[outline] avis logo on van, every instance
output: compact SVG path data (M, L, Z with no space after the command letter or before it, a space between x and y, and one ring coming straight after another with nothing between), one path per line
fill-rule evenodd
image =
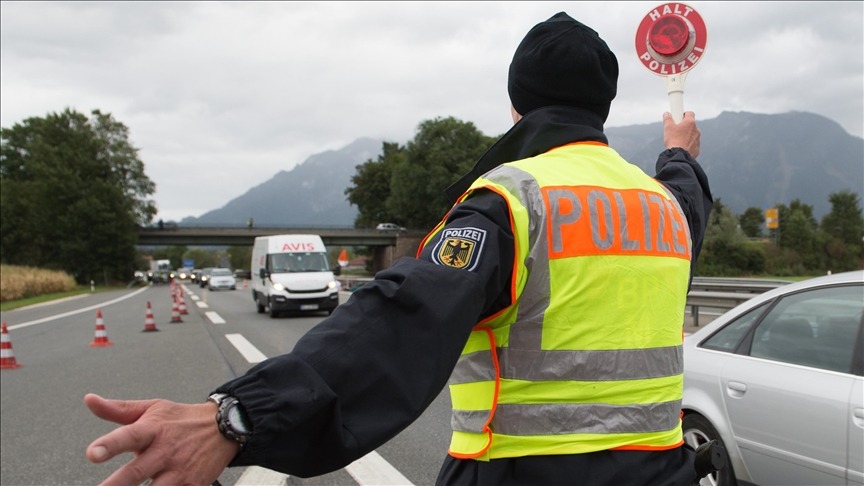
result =
M313 243L285 243L282 248L282 252L291 251L314 251L315 247Z

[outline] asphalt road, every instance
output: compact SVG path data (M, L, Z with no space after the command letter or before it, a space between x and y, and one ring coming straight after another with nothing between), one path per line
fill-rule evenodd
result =
M193 285L186 285L188 312L181 323L171 323L171 300L167 286L159 285L140 290L105 292L1 313L0 319L8 324L14 355L21 368L3 371L0 383L0 485L48 485L97 484L132 457L128 454L99 465L88 463L83 452L91 441L115 427L94 417L83 404L83 396L90 391L107 398L131 399L162 398L185 403L201 403L220 384L249 370L256 358L243 353L226 335L240 334L259 354L257 360L290 352L300 337L327 316L321 313L272 319L266 314L257 314L249 290L210 292ZM337 485L406 484L433 485L449 443L449 397L445 390L417 421L371 456L345 469L321 477L306 479L270 474L265 470L239 468L226 470L219 479L221 485L272 484ZM94 348L96 309L101 309L110 346ZM144 333L147 301L151 303L158 332ZM701 316L704 323L714 316ZM60 314L60 318L38 322Z
M186 286L208 307L199 307L189 294L186 299L188 310L181 323L171 323L171 301L167 286L154 286L109 306L104 303L133 294L134 290L102 293L56 303L3 312L0 319L8 324L14 355L21 368L3 371L0 383L0 485L48 485L97 484L132 457L128 454L99 465L90 464L83 453L91 441L115 427L94 417L83 404L83 396L91 391L107 398L140 399L158 397L180 402L201 403L217 385L244 373L254 365L225 335L240 334L267 358L290 351L303 334L327 316L323 313L272 319L266 314L257 314L249 290L209 292L196 286ZM342 470L312 479L271 476L267 480L290 484L331 485L381 484L399 477L416 485L433 484L449 442L449 397L444 392L418 421L376 452L385 462L360 463L350 471ZM92 307L101 309L110 346L90 347L95 338L96 309L29 325L35 321ZM223 485L250 484L247 468L227 469L218 480ZM147 301L151 304L159 332L144 333ZM216 312L226 323L215 325L204 312Z

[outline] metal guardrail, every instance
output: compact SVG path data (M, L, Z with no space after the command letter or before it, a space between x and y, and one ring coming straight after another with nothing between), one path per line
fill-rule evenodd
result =
M694 327L699 327L699 307L706 307L724 309L731 309L762 293L793 283L792 281L742 278L718 278L694 277L690 291L687 296L686 305L691 307ZM357 285L362 285L375 279L371 277L360 277L342 276L337 279L342 283L344 290L348 290Z
M694 277L691 287L691 291L741 292L756 293L763 293L783 286L792 283L791 281L762 279L742 278L720 278Z
M342 290L350 291L354 287L359 285L363 285L375 279L372 277L364 277L344 276L340 276L336 278L342 285Z
M694 277L691 286L691 290L688 294L686 304L691 307L694 328L699 326L699 307L707 307L725 309L731 309L762 293L784 286L794 282L782 280L739 278L720 278Z

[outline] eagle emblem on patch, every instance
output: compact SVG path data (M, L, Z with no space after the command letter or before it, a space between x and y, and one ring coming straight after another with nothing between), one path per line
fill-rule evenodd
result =
M465 228L447 228L442 231L441 238L432 253L433 261L437 264L470 271L475 269L480 260L486 236L486 231L478 228L467 227Z

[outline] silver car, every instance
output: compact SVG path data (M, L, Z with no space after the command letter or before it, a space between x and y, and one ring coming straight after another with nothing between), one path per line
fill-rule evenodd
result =
M727 450L729 467L703 480L702 484L723 485L745 484L774 485L835 485L864 484L864 348L862 334L862 313L864 309L864 270L813 279L785 286L752 298L684 339L684 373L683 420L685 441L695 447L708 440L719 438Z
M208 290L225 289L236 290L236 281L232 273L229 269L215 268L209 273L207 282Z

